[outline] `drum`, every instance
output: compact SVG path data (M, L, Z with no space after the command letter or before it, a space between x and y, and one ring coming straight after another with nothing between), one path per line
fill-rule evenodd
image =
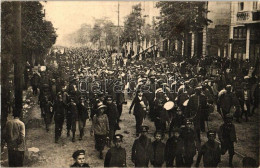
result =
M170 101L169 101L165 103L163 107L164 107L164 109L168 110L166 111L173 109L174 105L174 102Z
M184 108L185 107L188 105L189 99L187 99L183 104Z

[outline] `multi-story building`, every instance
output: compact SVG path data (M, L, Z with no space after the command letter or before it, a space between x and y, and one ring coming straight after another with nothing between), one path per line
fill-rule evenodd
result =
M249 59L250 62L255 62L255 61L258 56L259 59L260 51L260 2L254 1L243 2L239 1L241 2L232 2L231 5L231 14L230 37L230 46L229 57L241 60Z

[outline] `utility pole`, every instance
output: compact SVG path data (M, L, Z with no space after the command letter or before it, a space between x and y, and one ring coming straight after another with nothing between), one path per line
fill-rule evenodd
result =
M22 52L22 48L21 29L21 2L17 1L15 2L13 2L13 16L14 20L13 24L14 24L13 43L13 47L14 67L14 72L15 98L15 110L14 112L18 113L21 118L22 116L22 111L23 91L23 78L24 66L24 62Z
M118 47L117 56L119 59L119 55L120 51L119 52L120 48L119 35L120 35L119 30L119 0L118 3L118 37L117 41L118 39L117 43L118 41Z

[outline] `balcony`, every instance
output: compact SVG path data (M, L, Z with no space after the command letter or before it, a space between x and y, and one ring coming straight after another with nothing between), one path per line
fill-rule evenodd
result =
M237 23L240 24L245 24L256 23L260 23L260 12L258 11L241 11L243 12L238 12L237 15Z

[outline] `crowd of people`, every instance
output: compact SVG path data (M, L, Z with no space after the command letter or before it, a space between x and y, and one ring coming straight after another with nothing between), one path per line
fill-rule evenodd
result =
M103 152L105 145L111 147L104 158L104 167L125 167L127 152L121 145L124 136L115 132L120 129L121 116L123 109L123 105L127 103L126 96L132 101L129 112L135 116L136 126L136 139L133 143L131 158L136 167L148 167L149 163L156 167L161 167L165 162L167 167L192 167L193 159L198 151L198 156L195 166L199 166L201 158L205 167L217 167L221 160L221 156L228 151L229 155L229 166L233 167L234 144L237 140L235 126L232 122L234 117L237 123L250 122L250 117L254 116L259 105L259 67L257 63L251 66L248 61L242 63L224 58L217 57L191 58L180 61L169 58L157 57L158 53L152 57L133 58L133 52L121 54L124 55L113 59L112 53L102 50L93 50L86 48L66 48L63 54L53 52L50 56L50 60L46 66L46 70L34 72L31 78L33 93L37 95L39 89L39 103L41 110L41 115L44 119L47 133L53 118L55 123L55 143L59 143L65 119L66 119L67 136L70 137L72 132L72 142L76 141L75 135L77 130L80 135L80 141L84 137L86 121L89 119L92 123L90 131L95 140L95 148L99 153L99 158L103 160ZM208 128L208 116L216 110L222 116L223 122L218 131ZM74 153L75 164L71 167L88 167L83 158L85 152L81 150ZM147 136L149 128L142 123L146 117L153 122L156 130L153 143ZM201 144L201 132L207 131L208 142ZM215 140L217 134L221 143L219 145ZM166 144L161 140L168 136Z

